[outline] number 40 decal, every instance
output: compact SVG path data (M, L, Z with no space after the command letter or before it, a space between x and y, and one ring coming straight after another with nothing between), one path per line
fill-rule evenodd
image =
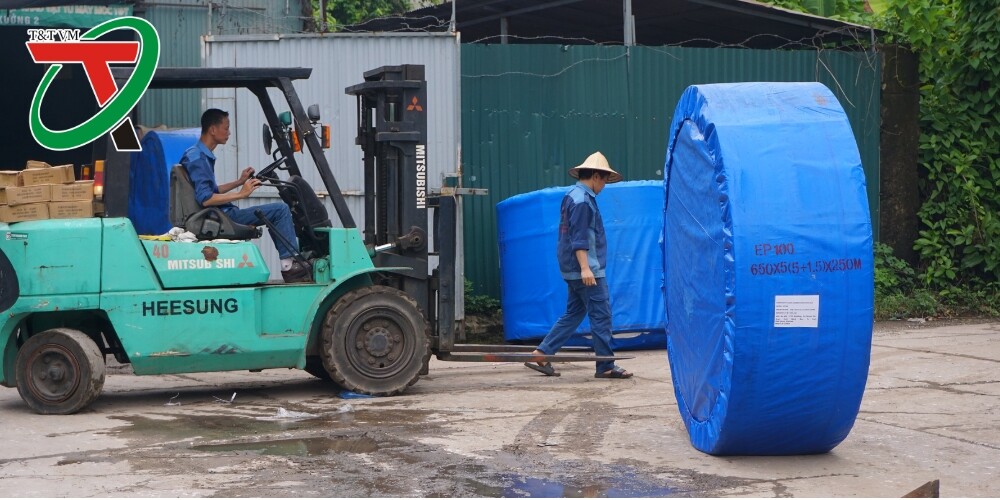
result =
M154 245L153 250L153 255L154 257L166 259L169 255L169 247L166 243L161 245Z

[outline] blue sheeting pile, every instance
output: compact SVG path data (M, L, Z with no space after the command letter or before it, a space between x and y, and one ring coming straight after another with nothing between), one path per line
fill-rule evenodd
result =
M661 181L637 181L609 184L597 197L606 230L608 246L608 280L613 316L613 348L617 350L665 348L662 288L663 270L659 236L663 226L663 189ZM566 285L559 272L556 255L561 200L569 187L556 187L518 195L497 204L503 312L505 339L509 341L530 341L542 339L565 310L567 296ZM589 320L585 320L567 345L591 346Z
M709 454L783 455L827 452L846 438L857 416L868 374L873 316L873 273L872 232L864 174L852 129L836 97L820 83L748 83L689 86L676 107L671 127L665 167L664 269L669 358L678 406L694 447Z

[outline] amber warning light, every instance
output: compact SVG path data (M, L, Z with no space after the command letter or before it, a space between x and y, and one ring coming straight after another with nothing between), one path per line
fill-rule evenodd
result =
M104 172L104 160L95 160L94 165L93 177L94 183L94 194L96 199L102 200L103 194Z

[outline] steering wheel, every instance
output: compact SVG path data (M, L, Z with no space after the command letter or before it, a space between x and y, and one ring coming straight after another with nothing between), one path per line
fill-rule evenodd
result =
M276 160L263 168L259 171L254 174L251 178L263 179L267 177L285 161L287 157L281 157Z

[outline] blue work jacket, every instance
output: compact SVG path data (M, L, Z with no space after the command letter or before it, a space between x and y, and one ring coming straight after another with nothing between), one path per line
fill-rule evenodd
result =
M606 237L602 218L596 202L596 194L582 182L578 182L567 193L562 200L557 251L557 257L562 277L567 280L581 280L581 269L575 254L576 250L587 250L588 265L596 278L605 277L607 249Z

